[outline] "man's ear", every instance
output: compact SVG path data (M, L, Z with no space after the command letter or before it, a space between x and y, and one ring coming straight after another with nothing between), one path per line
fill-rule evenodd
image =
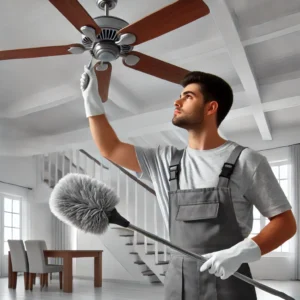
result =
M211 101L207 103L207 115L211 115L216 114L218 107L218 102L216 101Z

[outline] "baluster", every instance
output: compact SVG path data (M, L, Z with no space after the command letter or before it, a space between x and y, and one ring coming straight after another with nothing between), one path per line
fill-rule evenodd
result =
M165 245L163 245L164 253L164 261L167 261L167 246ZM166 227L164 221L163 224L163 236L165 240L167 240L166 233Z
M48 153L48 184L51 189L51 153Z
M104 178L103 167L103 158L101 157L99 170L100 174L99 176L99 180L104 182Z
M112 188L111 183L111 178L113 165L110 163L109 163L108 178L108 184L107 185L111 188Z
M96 165L95 161L92 161L92 177L95 178L95 177L96 173L95 175L96 169Z
M73 151L71 148L70 153L70 154L69 169L70 167L69 172L69 173L73 173L73 165L72 167L73 163Z
M40 164L41 158L40 160L40 155L36 155L35 157L34 155L35 161L35 171L37 175L36 178L36 183L35 181L36 186L41 183L42 179L41 169Z
M127 175L126 178L126 217L129 218L129 179L128 181L129 177Z
M65 175L65 151L63 151L62 154L62 177L66 176Z
M135 183L135 206L134 217L135 215L134 219L135 225L138 226L138 193L137 195L138 191L138 185L136 181ZM137 245L137 233L138 232L134 231L134 245Z
M84 155L84 164L83 169L84 167L83 174L88 174L87 169L87 157L88 156Z
M146 232L147 228L147 192L145 188L144 190L144 229ZM148 239L145 235L144 237L144 246L145 254L149 253L148 252L148 247L147 242L148 244Z
M39 156L40 160L41 176L41 181L44 182L45 178L45 165L44 158L44 154Z
M154 223L155 231L155 235L158 235L157 216L157 206L156 199L154 199ZM157 265L158 261L158 242L155 241L155 262Z
M120 169L118 169L117 174L117 194L120 198Z
M80 153L78 149L76 151L76 173L79 173L80 169L79 170L80 162Z
M54 187L58 181L58 152L56 152L55 155L55 178Z

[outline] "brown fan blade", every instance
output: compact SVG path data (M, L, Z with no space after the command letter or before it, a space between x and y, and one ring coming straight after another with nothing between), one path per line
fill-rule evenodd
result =
M33 58L52 56L64 55L71 54L68 50L72 47L78 47L82 48L82 44L70 44L72 45L54 46L45 47L31 48L19 49L0 51L0 60L20 59Z
M111 63L107 62L103 63L109 66L108 67L106 70L102 71L98 71L97 72L96 67L100 65L100 63L96 64L94 68L95 68L95 72L97 77L98 83L98 88L99 94L101 98L103 103L107 101L108 100L108 96L110 83L112 68L112 67Z
M200 18L210 13L210 11L207 5L201 0L178 0L178 1L163 8L157 11L134 23L127 26L119 31L119 35L120 34L130 33L136 35L136 41L131 45L137 45L155 38L187 24Z
M71 23L77 28L77 30L81 32L80 28L84 26L88 26L94 28L96 32L96 34L100 34L101 33L101 29L94 20L86 11L83 7L78 1L79 0L49 0L68 20Z
M126 62L126 58L123 59L123 64L130 68L143 72L148 74L174 83L179 84L186 74L190 72L190 71L184 69L168 63L146 55L142 53L133 51L126 57L133 55L139 57L138 63L133 66L128 65Z

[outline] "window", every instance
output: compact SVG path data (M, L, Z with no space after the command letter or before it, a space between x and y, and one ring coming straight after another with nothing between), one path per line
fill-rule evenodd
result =
M21 238L21 213L20 215L21 210L20 206L21 204L19 199L15 199L10 197L4 197L4 251L4 255L8 255L9 247L8 248L8 243L7 241L11 239L17 240Z
M289 183L289 163L288 165L286 161L281 161L283 162L272 163L270 164L274 174L278 181L283 191L288 199L290 198ZM290 241L287 241L281 246L274 250L272 251L275 252L290 252ZM265 225L266 225L270 222L269 219L265 218Z
M290 181L289 180L289 165L286 160L284 161L279 161L270 163L272 170L280 185L287 198L289 199L290 195L289 185ZM252 237L258 234L261 230L264 227L270 222L269 219L261 215L259 211L254 207L253 212L253 226L252 231L250 235L250 237ZM288 241L276 249L271 252L278 252L285 253L290 252L290 241Z

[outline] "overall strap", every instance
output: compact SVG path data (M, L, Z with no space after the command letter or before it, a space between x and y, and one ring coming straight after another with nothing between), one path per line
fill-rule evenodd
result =
M231 176L234 170L236 164L241 153L246 147L245 147L238 145L232 152L228 160L224 164L221 172L219 176L218 188L219 187L228 187L230 179Z
M175 153L173 154L171 158L171 162L169 168L169 173L170 191L175 191L180 189L179 185L179 181L180 165L181 159L184 152L184 149L179 149L181 150L176 149Z

